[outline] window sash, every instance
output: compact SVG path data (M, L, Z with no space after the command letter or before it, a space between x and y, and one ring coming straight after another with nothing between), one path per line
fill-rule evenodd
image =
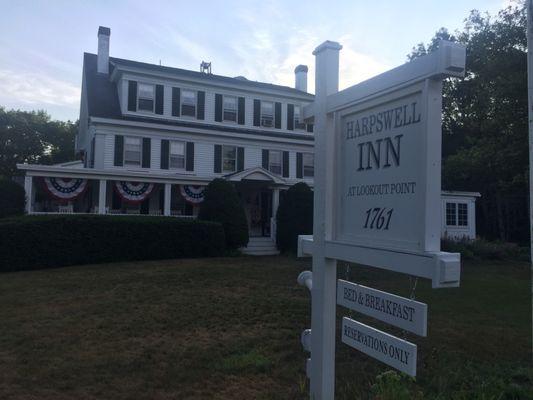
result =
M449 226L456 226L457 224L457 203L447 202L446 205L446 225Z
M181 112L182 116L187 116L196 117L196 92L188 90L182 90L181 97Z
M276 151L270 150L269 153L269 171L275 174L280 175L282 174L282 155L281 151Z
M267 127L272 127L273 125L274 113L274 103L272 102L263 102L262 100L261 105L261 125Z
M181 142L171 141L169 148L169 169L185 169L185 143Z
M303 177L314 177L314 155L310 153L305 153L302 155L303 173Z
M468 205L465 203L458 203L457 206L457 225L460 226L468 226Z
M237 118L237 98L232 96L224 96L223 101L223 120L226 121L236 122Z
M154 112L154 107L155 103L154 99L155 95L155 89L154 85L148 84L138 84L138 91L137 110Z
M124 150L124 165L135 166L141 166L142 143L140 138L129 137L125 137Z
M301 118L301 106L297 105L295 105L294 108L294 125L295 129L298 129L305 130L306 126L306 125Z
M222 145L222 172L235 172L237 165L237 151L236 146L230 146Z

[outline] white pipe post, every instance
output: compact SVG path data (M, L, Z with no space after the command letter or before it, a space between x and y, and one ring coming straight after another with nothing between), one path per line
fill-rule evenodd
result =
M533 201L532 197L533 191L533 170L532 166L533 160L533 0L528 0L527 5L527 68L528 102L528 116L529 138L529 206L530 228L530 245L531 279L531 284L532 306L533 304ZM532 337L532 358L533 356L533 335ZM533 325L533 307L532 309L532 327Z
M171 214L171 184L167 182L164 186L164 208L163 212L164 216L170 216Z
M99 195L98 210L98 214L105 214L106 212L106 195L107 181L103 179L99 180Z
M312 263L313 275L312 289L311 358L310 397L313 400L334 400L335 384L335 342L336 320L336 260L325 258L325 240L332 237L332 193L334 149L333 125L333 115L327 115L327 96L338 92L339 64L339 52L342 47L339 43L327 41L317 47L313 53L316 58L314 116L315 155L313 245L313 259Z
M32 210L32 205L34 197L33 194L33 177L31 176L26 175L25 178L24 186L26 195L26 212L27 214L31 214Z

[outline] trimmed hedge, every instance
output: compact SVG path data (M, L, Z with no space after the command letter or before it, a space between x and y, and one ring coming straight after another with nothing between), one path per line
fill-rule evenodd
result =
M482 239L471 240L465 239L456 241L448 239L441 239L441 250L449 252L456 252L461 253L461 259L484 260L506 260L529 261L530 257L530 251L529 247L522 247L512 243L493 241L493 242Z
M24 214L25 204L26 201L24 188L15 182L7 179L0 179L0 218L2 218Z
M280 250L284 252L291 251L296 253L298 235L312 234L313 230L313 192L306 183L301 182L294 185L289 188L280 202L276 216L277 222L277 230L276 235L277 245Z
M4 219L0 224L0 271L12 271L36 269L95 263L127 261L217 256L223 255L225 251L225 238L222 226L216 223L164 217L75 215L59 215L57 216L28 216Z
M201 204L198 219L203 220L217 222L221 223L224 229L227 248L233 250L247 245L249 238L248 225L244 209L235 187L232 183L220 178L216 178L206 186L204 200Z

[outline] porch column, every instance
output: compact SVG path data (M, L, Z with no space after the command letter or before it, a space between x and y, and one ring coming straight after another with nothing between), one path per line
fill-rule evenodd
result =
M33 177L31 176L26 175L25 177L25 181L24 185L26 196L26 213L29 214L32 212L33 200Z
M107 180L103 179L99 180L99 193L98 210L98 214L106 214L106 198Z
M164 184L164 213L163 211L164 216L170 216L171 214L171 186L173 186L169 183Z
M275 243L276 241L276 233L277 227L276 220L276 216L279 204L279 197L280 189L276 188L274 188L272 192L272 206L271 229L271 238Z

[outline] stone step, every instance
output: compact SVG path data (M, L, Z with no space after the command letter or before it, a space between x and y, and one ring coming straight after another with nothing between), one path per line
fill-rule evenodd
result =
M268 249L262 250L256 249L258 250L244 248L240 250L243 254L256 256L279 255L279 251L276 249Z

